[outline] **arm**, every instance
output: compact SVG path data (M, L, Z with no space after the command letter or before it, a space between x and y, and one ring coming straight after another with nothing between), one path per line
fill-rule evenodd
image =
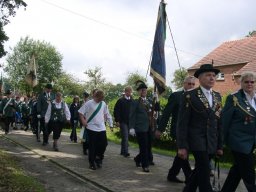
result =
M108 123L111 128L113 128L113 122L112 117L109 112L108 107L105 103L104 114Z
M224 107L221 113L221 125L224 142L226 142L228 138L228 136L230 125L231 123L234 110L233 97L232 95L229 95L226 100L226 102Z
M85 110L86 106L85 108L86 103L82 105L82 106L78 111L80 120L83 126L86 127L87 125L87 120L85 114L86 111Z
M187 95L189 94L183 94L181 98L180 107L178 115L177 130L177 138L178 154L182 159L186 159L187 157L187 152L189 147L188 142L188 126L190 119L191 111L191 107L189 103L190 97L188 100Z
M132 101L130 106L129 121L129 128L135 128L136 116L136 101Z
M70 121L71 117L71 114L69 109L66 103L64 101L65 109L65 114L67 121Z
M116 103L114 107L114 115L115 123L116 121L118 128L119 126L120 121L121 107L121 99L119 99Z

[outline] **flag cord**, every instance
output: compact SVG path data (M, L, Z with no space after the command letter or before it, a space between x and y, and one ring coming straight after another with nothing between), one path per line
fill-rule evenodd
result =
M149 62L146 75L146 80L148 75L149 70L152 57L153 51L153 50L152 48L151 55L149 61Z
M174 47L176 55L176 56L180 70L181 70L180 60L179 59L177 51L175 42L173 36L169 21L167 14L166 16L166 20L167 18L168 25L170 32Z

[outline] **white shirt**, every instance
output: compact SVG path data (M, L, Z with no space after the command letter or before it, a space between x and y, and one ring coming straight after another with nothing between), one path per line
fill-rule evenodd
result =
M201 86L200 86L204 94L207 99L210 106L211 108L213 104L212 89L208 90Z
M107 120L110 127L113 127L113 123L112 118L110 114L107 106L105 102L103 101L102 100L102 105L99 111L89 123L87 123L87 129L98 132L107 130L106 129L105 124L105 120ZM93 113L97 108L99 104L100 103L96 103L93 99L83 104L83 106L77 111L81 114L85 116L86 120L88 120Z
M244 91L245 95L247 100L254 109L255 110L256 110L256 106L255 99L256 101L256 97L255 93L253 97L252 97L247 93Z
M45 121L47 124L50 120L51 116L52 103L51 102L48 106L45 116ZM67 120L69 121L71 117L71 115L68 107L66 103L64 101L64 112ZM59 109L62 107L62 101L58 103L57 104L56 100L53 100L53 102L58 110Z

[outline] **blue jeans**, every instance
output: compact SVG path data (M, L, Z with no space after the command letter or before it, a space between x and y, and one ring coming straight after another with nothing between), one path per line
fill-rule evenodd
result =
M125 155L128 154L128 148L129 144L128 142L129 130L128 125L124 123L120 123L121 139L121 155Z

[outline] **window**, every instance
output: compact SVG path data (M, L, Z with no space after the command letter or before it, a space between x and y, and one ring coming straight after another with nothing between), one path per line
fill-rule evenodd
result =
M216 80L225 80L224 75L224 73L218 73L216 77Z

